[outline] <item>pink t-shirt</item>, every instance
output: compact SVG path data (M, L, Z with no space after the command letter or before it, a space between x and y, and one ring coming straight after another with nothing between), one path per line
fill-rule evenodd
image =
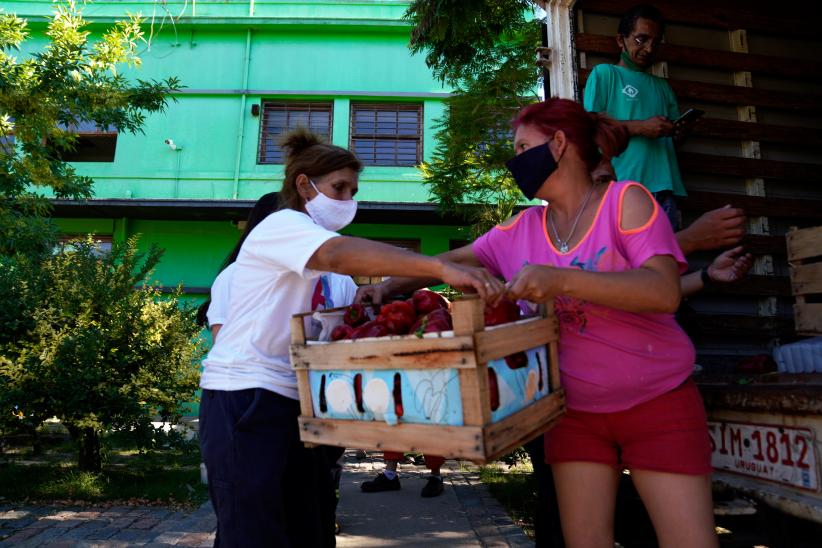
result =
M555 307L560 324L559 356L562 385L566 389L568 408L591 412L613 412L627 409L668 392L684 382L692 372L695 356L693 345L671 314L629 312L565 296L556 296ZM619 272L638 268L653 256L666 255L675 257L684 273L686 262L667 219L655 202L652 217L644 226L629 231L620 228L622 198L626 189L633 185L645 189L636 182L611 182L603 197L593 223L579 243L563 255L557 250L548 236L547 219L548 205L525 209L510 225L495 227L474 242L471 250L488 270L509 280L526 264L539 264L597 272Z

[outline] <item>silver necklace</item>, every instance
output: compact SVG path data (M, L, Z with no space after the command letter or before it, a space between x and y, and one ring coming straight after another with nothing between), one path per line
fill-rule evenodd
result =
M554 237L559 247L559 251L562 253L566 253L569 251L569 247L568 243L572 238L578 223L585 208L593 193L594 185L592 185L577 214L567 238L563 241L559 236L553 217L553 210L549 209L549 221L554 234Z

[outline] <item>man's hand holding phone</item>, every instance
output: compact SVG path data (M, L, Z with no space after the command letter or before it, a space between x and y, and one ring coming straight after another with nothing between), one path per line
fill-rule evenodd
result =
M705 112L699 109L691 108L683 113L680 117L673 121L673 132L672 132L674 141L678 143L684 140L687 134L691 131L692 127Z

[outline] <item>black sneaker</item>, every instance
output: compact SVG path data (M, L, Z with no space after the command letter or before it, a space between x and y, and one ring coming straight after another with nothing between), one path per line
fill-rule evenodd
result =
M361 491L370 493L374 492L393 491L400 490L401 486L398 474L394 479L389 480L384 473L379 473L374 480L363 482L361 485Z
M425 498L429 498L436 497L442 494L444 490L443 481L441 477L429 476L426 484L423 488L421 492L421 496Z

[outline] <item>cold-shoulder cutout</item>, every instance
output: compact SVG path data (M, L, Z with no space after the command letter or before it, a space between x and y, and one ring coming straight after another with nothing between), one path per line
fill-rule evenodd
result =
M513 228L522 217L525 212L524 210L514 215L496 226L499 230L507 230Z

